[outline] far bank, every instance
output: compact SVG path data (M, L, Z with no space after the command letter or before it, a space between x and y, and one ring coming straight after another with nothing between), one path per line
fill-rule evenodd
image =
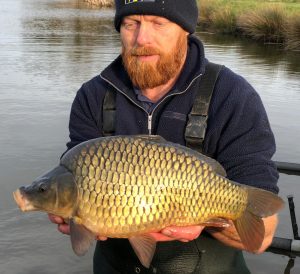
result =
M229 34L237 36L245 36L263 43L275 43L282 46L286 50L300 50L300 0L265 1L255 0L245 0L241 1L233 0L197 0L199 8L199 16L198 23L203 29L225 34ZM91 5L101 7L114 7L114 0L83 0Z

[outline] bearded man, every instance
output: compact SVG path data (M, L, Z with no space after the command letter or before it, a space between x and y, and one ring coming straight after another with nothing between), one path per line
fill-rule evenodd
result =
M122 135L151 134L160 135L167 140L184 145L188 145L185 132L190 114L198 95L207 95L201 83L205 74L209 74L208 61L205 57L202 43L194 36L198 15L196 0L116 0L115 28L120 34L122 45L122 54L105 69L102 73L86 83L79 90L73 103L70 118L70 141L67 145L68 149L84 141L109 134ZM220 162L226 170L228 178L237 182L255 186L277 193L279 189L276 185L278 178L276 168L271 158L275 151L275 141L263 105L257 93L246 80L226 67L222 67L214 87L210 101L205 129L205 135L202 151ZM246 249L233 226L222 228L213 228L199 225L187 227L169 227L150 235L158 241L157 249L149 269L142 266L126 239L107 239L99 236L94 256L94 273L108 274L121 273L162 273L166 274L203 273L249 273L243 259L241 250ZM251 252L262 253L270 244L277 225L277 215L263 219L266 233L260 250L247 250ZM57 216L50 215L50 220L58 225L59 232L69 233L69 227ZM107 121L110 121L110 132L105 129ZM107 100L114 102L107 105Z

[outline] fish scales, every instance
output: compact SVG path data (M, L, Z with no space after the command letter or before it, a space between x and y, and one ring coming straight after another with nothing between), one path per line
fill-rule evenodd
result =
M222 177L214 173L208 164L187 153L182 149L145 141L141 139L131 138L109 138L93 143L88 143L64 158L62 164L68 168L75 170L75 180L79 189L79 208L77 215L86 223L90 224L89 228L97 234L112 237L128 237L133 234L161 230L164 226L175 225L188 225L202 223L215 216L230 218L241 215L246 205L247 198L246 191L240 188L235 188ZM101 163L102 170L97 166ZM217 192L222 190L222 196Z

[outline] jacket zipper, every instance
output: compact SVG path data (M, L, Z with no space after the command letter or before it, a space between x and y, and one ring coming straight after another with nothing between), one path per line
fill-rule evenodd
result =
M152 132L152 120L153 110L151 114L148 113L148 134L151 135L153 134L151 134Z
M100 74L100 78L101 78L112 86L118 91L122 94L128 99L135 105L141 109L147 114L148 120L148 134L151 135L152 135L152 118L154 113L158 106L168 98L172 96L179 95L185 93L196 79L202 76L202 74L200 74L193 78L192 80L186 89L182 91L167 95L166 97L155 106L151 113L147 112L144 108L139 105L133 100L125 93L113 84L112 82L105 78Z

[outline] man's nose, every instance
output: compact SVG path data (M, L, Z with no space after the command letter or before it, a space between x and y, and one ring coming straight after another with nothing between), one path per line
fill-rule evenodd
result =
M141 23L137 31L137 33L136 42L138 46L143 46L149 44L151 44L152 38L152 34L150 29L148 25L146 24Z

